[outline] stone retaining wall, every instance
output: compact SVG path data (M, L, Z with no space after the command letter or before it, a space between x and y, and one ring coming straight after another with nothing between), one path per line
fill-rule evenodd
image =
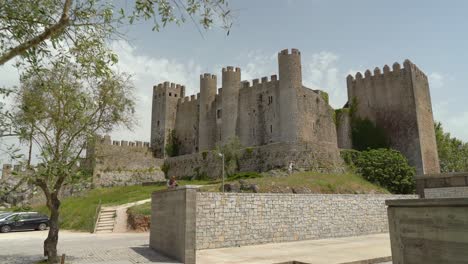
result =
M367 234L387 232L388 228L385 200L417 198L417 195L345 195L309 194L258 194L236 193L205 193L199 192L197 196L196 221L196 250L268 243L274 243L304 240L363 235Z
M309 142L304 144L282 143L275 143L267 145L255 147L251 147L241 150L240 157L238 161L239 171L244 172L255 171L262 172L280 168L286 169L291 160L296 168L300 168L320 172L344 172L344 167L343 162L337 149L325 143L313 143ZM204 152L167 158L165 163L168 168L168 177L172 176L181 177L203 175L212 178L217 178L221 176L222 172L222 159L212 151L204 151Z

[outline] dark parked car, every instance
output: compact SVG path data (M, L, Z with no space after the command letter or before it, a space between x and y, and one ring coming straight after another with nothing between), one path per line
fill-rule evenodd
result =
M12 212L8 213L4 213L0 214L0 232L5 233L9 232L13 230L45 230L48 226L49 218L46 216L36 212Z

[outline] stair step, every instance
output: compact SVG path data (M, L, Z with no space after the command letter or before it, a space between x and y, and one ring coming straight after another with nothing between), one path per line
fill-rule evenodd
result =
M102 216L98 218L100 219L98 220L112 220L116 217L112 216L103 216L105 217Z
M97 222L100 223L104 223L102 222L108 223L113 222L111 223L115 222L115 219L101 219Z
M100 223L99 222L98 227L114 227L114 223Z
M110 209L112 210L101 210L102 213L110 212L114 212L117 210L113 209Z
M101 212L101 215L111 215L115 214L115 212Z
M113 219L116 218L112 215L108 215L102 216L102 215L98 218L101 219Z

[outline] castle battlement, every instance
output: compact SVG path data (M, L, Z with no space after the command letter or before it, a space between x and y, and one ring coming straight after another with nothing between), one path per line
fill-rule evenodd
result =
M157 85L153 86L153 90L158 91L156 92L165 91L168 89L185 89L185 86L180 84L170 82L166 81L167 82L160 83Z
M217 77L215 74L205 73L200 75L200 79L216 79Z
M151 147L149 142L137 141L132 141L122 140L118 141L110 139L112 138L108 135L102 136L97 135L95 140L97 144L104 145L109 145L123 147L143 147L147 148Z
M239 72L242 70L238 67L235 67L235 68L232 66L228 66L224 68L223 67L222 72Z
M392 77L399 76L405 74L409 69L417 75L415 76L421 77L427 80L427 76L413 63L410 60L406 59L403 64L403 69L397 61L392 66L392 70L387 64L383 68L383 73L378 66L371 72L369 69L364 72L364 76L361 72L357 72L354 77L351 74L347 76L347 82L357 82L375 79L378 78Z
M299 55L301 54L299 50L294 48L292 48L290 53L288 49L285 49L279 52L278 55Z
M180 98L178 101L179 106L182 106L188 104L198 104L199 98L198 99L197 95L193 95L189 96L185 96L184 98Z
M271 75L270 77L266 76L259 79L257 78L252 80L252 84L247 80L242 81L241 84L241 88L252 88L261 85L266 85L270 83L278 81L277 75Z

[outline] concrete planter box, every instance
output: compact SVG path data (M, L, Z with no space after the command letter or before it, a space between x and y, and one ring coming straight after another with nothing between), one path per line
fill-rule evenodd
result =
M390 234L392 255L394 264L403 264L422 263L429 264L452 263L468 263L468 198L454 198L450 199L422 199L400 200L392 200L386 201L388 208L389 228Z

